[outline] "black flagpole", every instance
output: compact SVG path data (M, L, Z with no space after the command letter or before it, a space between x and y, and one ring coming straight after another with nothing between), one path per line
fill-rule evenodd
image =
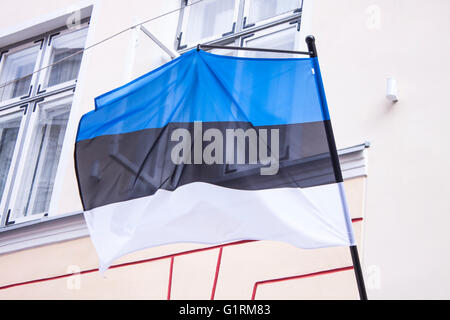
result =
M332 128L330 121L325 121L325 129L329 146L330 154L333 165L333 167L337 182L343 182L342 172L340 166L336 145ZM362 270L358 253L357 245L351 245L350 248L351 255L354 269L359 293L361 300L367 300L367 296ZM326 101L325 94L323 89L323 85L320 73L320 69L316 60L315 76L319 83L319 96L322 106L327 106ZM315 38L310 35L306 37L306 42L308 46L309 56L312 58L317 58L317 50L315 44Z
M197 51L201 49L228 49L267 52L277 53L294 54L308 55L312 58L317 58L317 52L315 44L315 38L311 35L306 37L306 42L308 46L308 52L276 49L243 47L229 46L198 44L197 47ZM336 179L337 182L343 182L343 179L338 156L332 128L330 120L324 121L326 134L331 158ZM367 300L367 297L362 270L358 253L357 246L355 245L350 246L350 250L358 288L359 294L361 300ZM315 76L317 81L319 81L319 97L322 106L326 106L326 100L320 73L320 69L317 61L314 61L316 72Z

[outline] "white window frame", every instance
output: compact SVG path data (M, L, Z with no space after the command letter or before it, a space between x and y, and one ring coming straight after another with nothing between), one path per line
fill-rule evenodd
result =
M14 180L18 182L13 185L12 194L7 207L12 211L10 212L11 218L14 213L13 211L18 201L23 187L22 183L26 172L25 168L28 164L27 161L33 146L32 147L33 135L38 124L39 126L39 120L38 118L39 114L38 110L41 108L56 108L63 103L73 103L73 90L68 90L58 94L52 95L37 101L32 104L32 110L29 110L29 118L27 126L20 159L16 165L18 166L17 173ZM26 222L32 220L40 219L45 215L49 214L49 211L36 214L28 214L24 217L18 219L14 219L14 224ZM57 168L61 160L61 156L58 160ZM30 190L34 199L35 193ZM50 198L52 198L53 194L53 189Z
M8 212L6 212L7 204L11 193L10 189L14 179L17 160L19 158L20 152L22 148L22 140L24 133L26 129L29 116L28 110L30 107L30 103L22 105L0 110L0 116L5 116L11 114L18 113L22 113L21 117L22 117L20 124L19 131L17 136L10 167L9 167L6 181L3 193L0 197L0 226L3 226L6 221ZM1 214L5 212L5 217Z
M51 69L52 68L48 68L40 72L39 77L37 84L37 90L39 90L37 94L46 92L50 93L55 92L69 86L76 84L77 80L78 79L70 80L66 82L51 86L45 87L46 83L45 83ZM47 37L44 45L47 47L43 56L43 61L42 65L46 66L50 64L50 61L53 50L52 44L48 42L55 39L54 38L66 35L89 27L89 21L81 24L79 28L73 30L71 29L67 29L51 34Z
M244 28L244 22L245 15L248 15L251 0L238 0L235 4L235 13L236 25L235 32L225 35L218 35L204 39L200 39L195 43L187 43L183 42L183 38L187 30L190 8L185 6L180 12L176 39L175 40L175 49L180 53L187 52L199 44L218 45L222 45L236 41L234 46L241 46L243 39L263 30L277 27L279 25L289 23L296 24L299 29L299 35L298 39L303 40L310 31L310 17L312 9L312 0L298 0L301 7L297 9L262 20ZM306 44L302 43L296 50L301 50L305 51ZM197 5L194 2L193 6Z
M198 0L187 0L182 2L184 2L182 11L180 13L182 16L182 22L180 32L176 37L181 37L181 40L178 40L177 50L181 50L187 47L191 47L195 46L200 43L203 43L211 41L215 39L223 37L224 35L233 34L236 32L238 23L238 17L240 6L240 0L235 0L235 6L234 10L233 19L231 22L231 29L223 34L217 34L206 38L198 39L195 43L191 43L185 42L188 27L189 17L191 13L191 4L194 2L193 7ZM220 0L223 1L228 1L226 0Z
M46 88L39 92L38 88L45 78L48 69L40 69L45 66L44 59L50 59L51 48L47 47L50 36L59 31L61 35L67 33L76 31L89 26L85 47L93 40L93 35L96 25L92 19L93 14L97 16L99 11L98 0L82 0L74 6L80 10L82 23L73 28L62 27L73 12L64 7L50 14L36 18L6 30L0 30L0 52L4 52L3 55L12 53L28 46L40 44L40 52L31 81L32 89L31 94L26 97L21 97L0 102L0 114L9 110L26 109L26 115L22 119L20 131L18 135L13 158L9 169L4 192L0 202L0 232L19 228L42 221L47 221L50 212L56 211L56 196L61 195L57 188L61 188L62 174L61 166L67 164L67 158L74 156L64 154L68 141L72 141L76 131L78 119L72 109L79 109L81 97L79 97L84 88L79 82L80 78L85 78L86 66L89 54L84 52L77 79ZM12 212L12 204L17 198L17 188L21 181L19 175L23 175L24 159L28 152L23 147L29 147L29 137L26 136L30 129L32 114L35 104L45 103L49 100L63 95L72 95L72 102L69 117L64 137L63 148L59 157L48 211L42 214L30 214L23 218L15 219ZM53 213L54 218L65 216Z
M296 21L295 23L288 22L286 23L280 24L273 27L264 29L243 37L241 41L240 46L244 47L248 47L248 42L255 40L260 38L269 37L273 34L291 29L295 29L295 32L299 32ZM300 50L301 46L303 42L301 38L299 33L294 38L294 50ZM241 51L244 57L247 52L245 51ZM276 57L284 57L280 54L276 54ZM280 50L281 48L276 47Z
M242 29L246 30L245 29L257 26L259 26L272 23L287 18L293 14L300 12L303 6L303 0L297 0L299 4L299 7L291 11L284 13L279 14L272 17L268 18L258 21L253 21L249 20L250 14L250 9L251 1L254 1L252 0L243 0L244 2L244 6L242 22Z
M0 102L0 108L13 104L18 103L26 97L30 97L35 89L34 85L36 82L37 76L37 72L40 67L42 59L42 54L45 40L42 37L41 39L30 41L20 45L9 48L5 53L3 53L0 63L0 76L1 76L7 56L35 46L40 46L36 59L36 62L33 70L33 74L31 80L29 90L27 95L5 100Z

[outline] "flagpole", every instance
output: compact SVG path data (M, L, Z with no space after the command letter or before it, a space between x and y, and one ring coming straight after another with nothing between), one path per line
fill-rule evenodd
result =
M315 38L311 35L306 37L306 42L308 46L308 52L302 51L261 48L245 47L227 46L200 44L197 45L197 50L204 49L224 49L241 50L267 52L278 53L295 54L308 55L312 58L317 58L317 52L315 44ZM335 177L337 182L342 183L343 179L332 128L330 120L324 122L327 139ZM360 261L357 246L353 244L350 249L356 279L359 293L361 300L367 300L367 295ZM313 59L316 80L318 84L319 96L321 104L326 116L328 117L328 111L327 104L318 62L316 59ZM344 201L345 210L347 210L345 202L345 196L341 199Z
M340 166L337 150L332 128L330 121L324 121L325 129L329 147L331 158L336 179L339 183L343 182L342 172ZM359 293L361 300L367 300L367 295L360 261L357 246L353 244L350 249L356 279ZM319 96L324 112L328 113L328 109L319 66L318 61L315 59L313 61L316 80L318 83ZM315 43L315 39L311 34L305 38L308 48L310 58L317 58L317 51Z

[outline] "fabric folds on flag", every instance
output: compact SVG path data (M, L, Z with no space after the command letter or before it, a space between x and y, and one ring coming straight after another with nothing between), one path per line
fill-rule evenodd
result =
M189 242L212 244L243 240L265 240L284 241L301 248L313 248L354 245L354 240L341 179L333 164L326 124L330 121L327 106L320 101L321 81L316 58L274 59L257 59L224 56L193 50L125 85L96 98L94 110L84 115L80 121L75 150L76 170L80 193L91 238L99 256L101 272L106 270L117 257L141 249L170 243Z

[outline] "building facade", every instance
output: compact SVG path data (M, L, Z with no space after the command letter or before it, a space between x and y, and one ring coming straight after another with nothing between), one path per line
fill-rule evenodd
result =
M358 294L349 248L302 250L283 243L264 241L246 241L215 246L176 244L142 250L119 259L103 278L97 271L97 259L84 222L74 168L74 143L80 116L93 109L94 98L154 69L202 43L232 46L306 50L305 37L310 33L315 35L354 228L365 272L369 298L398 298L449 297L449 290L434 290L436 283L424 278L423 267L432 268L440 281L450 282L446 271L447 261L438 266L431 262L432 253L427 248L446 250L445 241L439 241L443 225L429 221L428 217L443 219L447 205L444 201L447 187L437 183L436 176L448 174L436 166L428 166L432 158L447 159L450 155L442 147L445 143L445 102L450 101L447 91L449 63L443 61L450 48L448 41L439 36L450 25L444 15L450 7L446 0L429 3L401 1L259 0L174 0L168 1L44 0L37 3L21 0L8 4L3 0L0 23L0 267L0 298L5 299L21 298L44 299L52 298L83 299L107 298L118 299L302 299L321 298L358 299ZM213 53L251 57L290 57L294 55L217 49ZM386 100L385 80L394 76L401 90L398 103ZM424 221L437 230L426 235ZM430 41L437 46L430 60ZM412 277L421 290L412 290ZM430 108L444 114L437 118Z

